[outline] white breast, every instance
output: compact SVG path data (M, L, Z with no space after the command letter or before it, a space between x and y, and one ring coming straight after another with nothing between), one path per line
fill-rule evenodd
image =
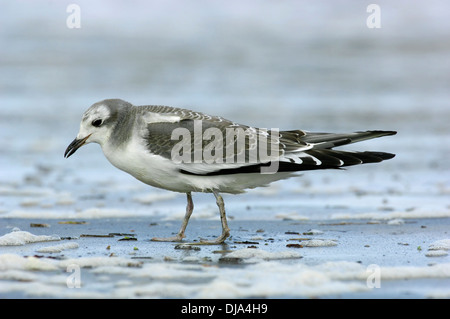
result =
M137 139L134 139L119 148L113 148L108 144L102 147L105 156L114 166L126 172L141 181L152 186L171 190L175 190L174 186L178 185L175 177L178 173L176 167L171 161L160 156L151 154ZM185 191L177 189L176 191Z
M227 193L242 193L246 189L261 186L265 186L274 181L286 178L292 175L292 173L260 174L235 174L211 176L201 176L181 173L178 165L171 160L158 155L151 154L139 138L135 138L119 148L114 148L107 144L102 147L104 153L108 160L116 167L128 173L137 179L149 185L156 187L178 192L210 192L214 190Z

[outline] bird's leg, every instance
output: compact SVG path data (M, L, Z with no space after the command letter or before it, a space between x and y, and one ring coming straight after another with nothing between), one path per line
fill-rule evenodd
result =
M215 191L213 192L216 198L216 202L219 209L222 227L222 234L214 240L210 241L206 241L202 240L197 244L203 245L207 245L222 244L225 240L227 238L230 236L230 230L228 226L225 211L224 202L222 196Z
M182 241L182 240L185 236L184 234L190 217L193 211L194 206L193 204L191 192L187 192L187 200L186 213L180 229L177 235L172 237L162 238L152 238L152 241L156 241L175 242Z

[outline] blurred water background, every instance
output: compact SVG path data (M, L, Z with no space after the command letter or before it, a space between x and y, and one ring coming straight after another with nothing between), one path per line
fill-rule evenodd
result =
M71 211L91 206L79 204L79 199L96 199L108 207L120 205L116 195L120 194L121 203L127 207L135 194L156 191L119 172L107 162L97 145L86 146L68 160L62 158L65 148L77 134L82 113L93 103L106 98L121 98L136 105L158 104L189 108L226 117L241 123L267 128L346 132L370 129L397 130L399 135L363 143L353 148L388 151L398 154L395 159L382 164L353 168L346 174L328 175L318 172L303 179L290 180L285 187L302 191L319 193L328 187L346 191L358 187L361 192L381 192L388 195L399 194L437 204L448 210L450 187L450 141L449 137L450 103L450 3L446 1L376 1L381 11L381 28L367 28L368 2L354 0L324 1L205 1L62 1L0 1L0 212L5 216L21 216L19 211L31 209L35 217L48 210ZM66 21L72 13L66 9L74 2L80 9L80 28L69 28ZM249 199L244 195L235 201ZM181 196L180 207L185 203Z

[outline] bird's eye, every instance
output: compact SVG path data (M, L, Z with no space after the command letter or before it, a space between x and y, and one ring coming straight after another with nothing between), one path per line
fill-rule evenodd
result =
M101 119L97 119L91 122L92 126L96 127L100 127L102 125L102 121Z

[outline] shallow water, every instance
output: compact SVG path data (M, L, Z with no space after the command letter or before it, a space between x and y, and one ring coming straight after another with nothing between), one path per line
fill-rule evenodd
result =
M109 164L96 144L85 146L69 159L63 159L64 150L77 134L82 112L95 102L107 98L119 97L135 104L161 104L189 108L226 117L238 122L266 128L295 129L344 132L371 129L398 130L398 135L353 145L352 149L387 151L398 154L394 159L380 164L349 168L344 171L306 172L302 177L276 183L269 188L253 190L244 195L224 197L233 226L232 232L239 232L240 225L258 221L275 223L270 236L279 237L278 229L286 219L305 223L305 231L320 222L347 221L346 232L360 231L353 221L375 221L386 236L413 223L431 223L419 254L425 263L410 262L411 266L422 267L428 262L447 267L449 255L433 258L424 256L432 241L449 238L449 233L432 222L437 218L447 223L450 213L450 144L449 139L450 97L449 22L445 15L450 8L445 1L420 2L416 1L378 2L381 9L381 29L368 29L366 6L353 1L341 1L333 7L322 1L307 2L285 1L281 4L231 1L218 5L172 1L161 3L141 1L132 7L100 1L78 1L81 11L81 29L69 29L66 24L68 2L8 2L0 13L0 136L0 235L9 234L13 226L34 234L65 236L65 231L55 227L31 228L29 223L50 223L68 219L106 221L111 218L118 224L125 218L158 223L155 231L169 234L177 230L184 211L186 197L145 186ZM3 278L1 295L28 297L32 291L43 291L42 296L58 297L47 290L51 275L25 270L16 276ZM215 235L217 231L203 233L196 229L195 222L219 223L215 203L209 194L195 194L194 223L188 229L188 240ZM249 279L251 290L240 290L237 283L229 297L252 297L259 288L264 297L328 296L329 290L312 285L306 294L293 294L287 283L282 288L259 287ZM329 250L306 270L320 272L324 263L335 260L356 262L352 248L360 238L349 234L347 242L341 237L335 255ZM401 289L383 290L367 295L358 295L361 282L356 287L338 286L334 296L344 291L344 296L400 296L409 289L420 297L419 288L427 283L420 281ZM87 296L114 297L109 285L102 286L95 274L88 273L93 282L85 292ZM140 287L147 290L142 296L184 298L193 292L189 289L158 295L154 287ZM19 257L38 254L34 243L1 251ZM403 246L391 242L388 266L403 267L404 259L394 258ZM301 267L307 258L276 262L279 267ZM162 255L174 258L174 246L148 243L148 249L164 246ZM447 286L427 290L427 296L450 296ZM245 266L238 269L264 273L265 260L257 263L258 270ZM86 257L81 245L70 251L78 258ZM267 251L282 252L287 248L282 246L265 246ZM23 276L32 276L29 286L17 284ZM65 288L64 294L68 297L84 295ZM165 261L144 261L144 269ZM415 231L408 231L404 241L413 241ZM219 280L225 278L218 272L210 276ZM409 247L417 253L416 241ZM250 241L254 234L242 237ZM128 259L128 251L119 256ZM141 296L135 290L130 297ZM203 257L215 256L207 252Z

